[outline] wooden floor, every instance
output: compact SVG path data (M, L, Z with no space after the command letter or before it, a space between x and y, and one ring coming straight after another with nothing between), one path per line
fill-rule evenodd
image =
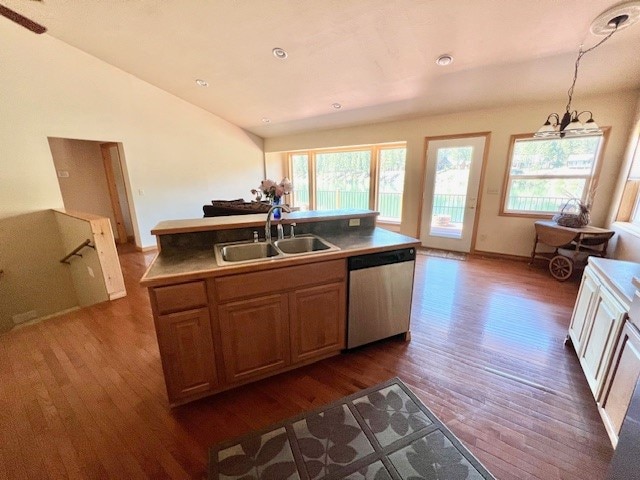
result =
M202 478L206 470L207 448L217 442L260 428L395 376L400 377L499 479L602 479L613 452L573 350L562 345L577 290L577 281L561 284L552 279L542 267L531 270L523 263L504 260L471 258L464 261L418 255L412 322L412 342L386 341L173 410L167 404L148 298L137 282L154 253L122 253L121 258L129 296L25 327L0 337L0 478Z

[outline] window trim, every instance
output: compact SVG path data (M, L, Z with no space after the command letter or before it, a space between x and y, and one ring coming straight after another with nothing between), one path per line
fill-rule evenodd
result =
M618 209L616 213L615 222L630 224L635 230L640 230L640 177L631 177L635 165L640 162L640 133L638 133L636 138L631 141L633 151L629 164L622 195L618 204Z
M407 141L374 144L370 144L341 147L334 147L292 151L287 152L287 176L293 180L292 156L297 155L307 155L308 168L309 174L309 209L312 210L316 208L316 154L349 152L356 151L371 151L369 194L369 209L379 211L378 206L380 168L379 170L380 158L380 152L383 150L401 148L407 149ZM385 218L377 221L382 223L394 225L401 225L402 218L395 220ZM292 191L292 203L295 204L295 193ZM405 154L405 176L406 174L406 152ZM403 184L403 195L404 193L404 182Z
M511 135L503 181L499 211L499 216L542 219L551 219L557 212L550 213L532 212L512 212L506 210L506 201L508 197L508 192L510 188L510 173L514 149L516 140L529 139L535 138L533 133L524 133ZM600 174L603 162L603 157L608 141L611 127L601 127L602 133L602 137L596 157L592 175L577 175L571 178L586 178L585 186L583 191L582 200L589 191L597 188ZM565 175L530 175L526 177L541 179L562 178L569 178Z

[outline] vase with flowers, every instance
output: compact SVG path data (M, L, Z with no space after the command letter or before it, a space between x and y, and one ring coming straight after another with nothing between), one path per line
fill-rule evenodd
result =
M278 183L270 179L262 180L258 189L252 189L251 193L256 196L256 201L261 201L263 197L272 205L281 205L282 197L289 194L292 189L292 184L290 180L285 177ZM281 218L281 209L276 209L273 214L276 219Z

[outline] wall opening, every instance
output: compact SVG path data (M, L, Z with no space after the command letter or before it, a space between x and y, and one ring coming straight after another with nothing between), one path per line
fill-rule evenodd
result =
M127 192L122 155L122 145L116 142L83 140L49 137L48 139L65 210L94 214L109 218L116 242L122 244L133 241L134 233L129 196Z

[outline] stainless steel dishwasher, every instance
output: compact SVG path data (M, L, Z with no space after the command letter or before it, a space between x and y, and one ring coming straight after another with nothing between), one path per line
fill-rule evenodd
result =
M349 274L349 290L347 348L351 348L409 331L409 326L415 265L415 248L409 248L352 257L348 260Z

